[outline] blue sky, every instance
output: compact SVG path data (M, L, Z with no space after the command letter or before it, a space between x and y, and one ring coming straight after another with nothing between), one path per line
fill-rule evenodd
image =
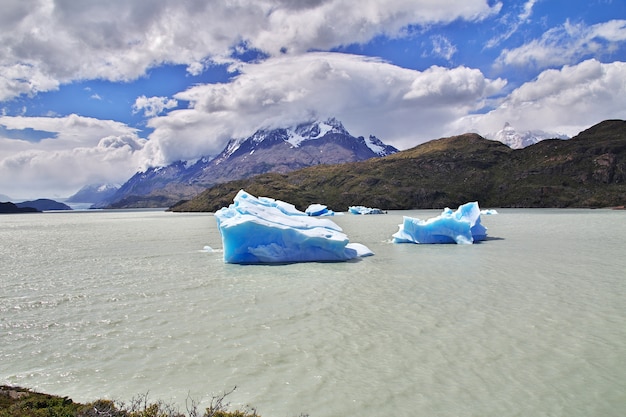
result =
M605 119L626 117L626 4L615 0L576 1L546 0L499 1L493 0L437 1L365 0L357 4L348 0L168 1L112 0L108 2L77 2L66 0L4 0L0 27L0 193L14 198L67 197L88 183L122 183L137 171L182 159L190 160L219 153L231 137L246 137L259 128L283 126L318 118L337 117L353 135L373 135L403 150L432 139L472 131L488 136L508 122L518 130L540 130L571 135Z

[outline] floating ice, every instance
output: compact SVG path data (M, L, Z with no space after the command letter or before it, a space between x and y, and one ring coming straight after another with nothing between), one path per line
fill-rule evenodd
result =
M402 225L399 225L399 231L394 234L393 238L394 243L447 243L470 244L476 241L485 240L487 235L486 228L481 224L480 219L481 212L477 202L471 202L460 206L456 211L446 208L441 215L427 220L422 220L405 216Z
M486 210L481 210L480 213L484 215L494 215L498 214L497 210L493 209L484 209Z
M215 213L218 228L222 238L224 258L224 262L242 264L303 262L322 261L343 261L374 254L362 244L351 243L340 227L330 220L311 217L305 213L297 210L293 205L282 201L263 197L257 198L240 189L230 207L223 207Z
M326 205L318 204L311 204L305 211L306 214L310 216L333 216L335 213L331 210L328 209Z
M362 215L369 214L384 214L384 212L380 209L376 208L372 208L361 206L351 206L347 209L350 213L359 215L364 214Z

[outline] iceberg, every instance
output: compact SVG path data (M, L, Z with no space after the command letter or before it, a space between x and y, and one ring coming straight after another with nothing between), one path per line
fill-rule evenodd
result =
M384 214L384 213L381 209L377 208L372 208L361 206L349 206L348 211L352 214L360 215L373 214Z
M222 208L215 213L218 229L221 235L223 246L223 255L225 263L249 264L312 262L330 262L345 261L374 254L363 244L351 243L340 227L330 220L312 217L298 210L289 203L265 197L256 197L240 189L231 205Z
M333 216L335 213L331 210L328 209L326 205L318 204L311 204L305 211L306 214L310 216Z
M473 242L485 240L487 236L487 230L481 223L480 218L481 212L477 202L469 202L458 207L455 212L446 207L441 215L425 220L404 216L403 220L403 224L399 225L399 231L392 235L394 243L411 243L434 244L445 243L472 244Z

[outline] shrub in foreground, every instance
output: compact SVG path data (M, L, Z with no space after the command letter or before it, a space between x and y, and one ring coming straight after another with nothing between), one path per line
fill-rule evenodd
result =
M36 392L20 387L0 386L0 417L260 417L254 408L243 410L228 411L229 403L225 402L225 398L237 388L219 395L213 396L208 407L203 412L199 408L199 404L190 398L186 402L186 411L182 412L175 406L158 401L154 402L148 401L148 395L146 394L135 397L129 403L107 400L98 400L85 404L76 403L67 397L61 397Z

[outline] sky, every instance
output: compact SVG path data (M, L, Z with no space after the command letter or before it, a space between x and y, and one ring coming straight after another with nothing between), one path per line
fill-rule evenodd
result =
M180 160L190 161L219 153L231 138L246 137L259 130L336 117L353 136L374 136L403 150L433 139L474 131L487 137L509 123L518 131L539 130L572 136L605 119L626 119L626 2L618 0L312 0L1 0L0 29L0 194L15 199L68 197L87 184L123 183L136 172Z

